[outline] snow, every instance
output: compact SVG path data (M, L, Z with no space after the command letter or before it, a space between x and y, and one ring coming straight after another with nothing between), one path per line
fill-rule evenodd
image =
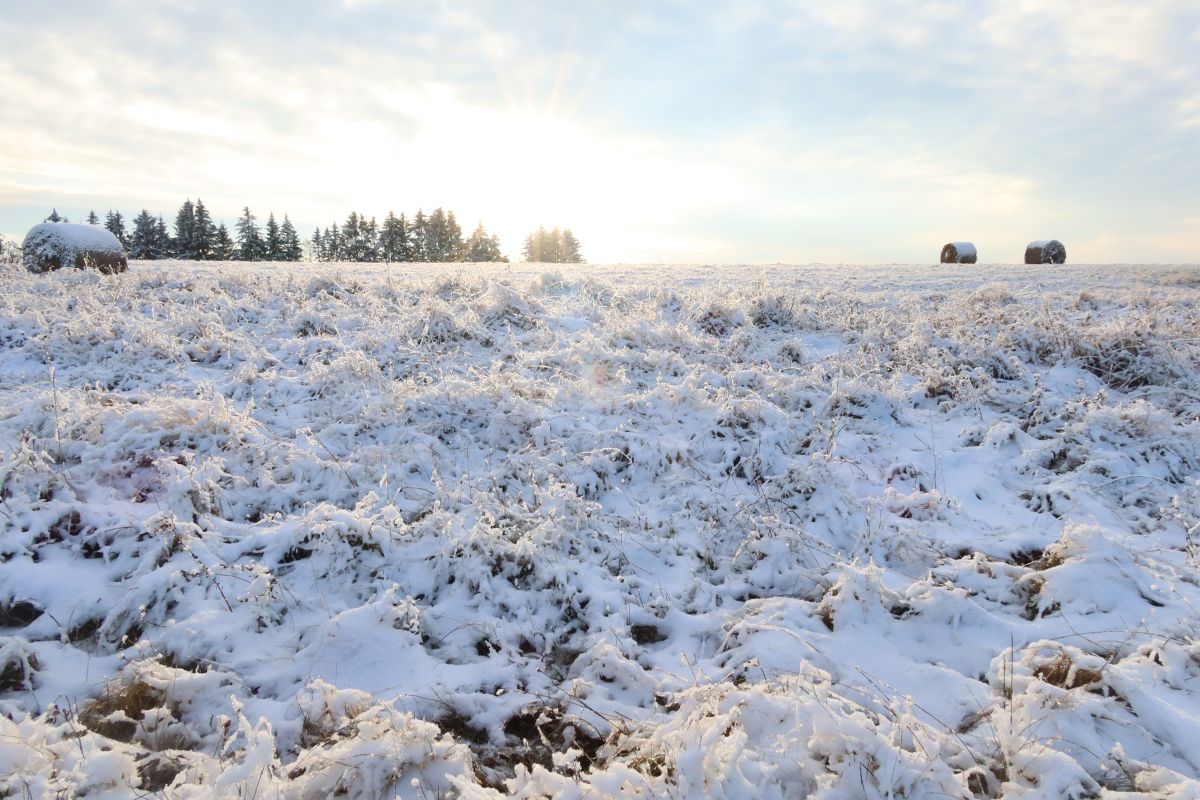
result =
M975 245L969 242L956 242L953 243L959 257L962 258L976 257L977 253Z
M116 236L106 229L95 225L68 223L43 223L33 227L27 235L23 249L29 247L32 242L35 247L46 247L54 243L69 247L74 251L89 250L119 254L124 252Z
M1200 520L1200 270L1193 266L1079 266L1049 274L1036 265L980 273L968 266L585 267L558 274L547 265L259 265L136 261L128 273L35 275L10 266L0 311L0 795L210 797L853 797L1200 797L1200 647L1196 625Z

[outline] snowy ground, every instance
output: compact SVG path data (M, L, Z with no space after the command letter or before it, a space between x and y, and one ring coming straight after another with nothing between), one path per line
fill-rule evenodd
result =
M123 274L3 272L0 325L0 795L19 797L494 797L955 798L982 797L1200 797L1200 379L1200 269L1193 267L581 267L281 266L153 262Z

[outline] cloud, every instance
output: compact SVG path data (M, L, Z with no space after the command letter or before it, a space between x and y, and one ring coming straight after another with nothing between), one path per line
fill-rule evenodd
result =
M1138 5L1102 0L932 2L847 0L834 4L771 0L755 3L461 3L448 8L367 1L227 4L64 1L53 7L19 3L0 20L0 81L6 86L6 113L0 117L0 226L19 229L15 209L65 204L170 211L198 192L217 213L289 211L298 222L324 225L356 208L369 214L445 205L500 230L509 250L537 223L572 225L593 251L631 260L703 256L688 239L736 261L738 251L788 259L811 252L855 258L916 258L924 246L912 239L944 228L990 230L998 243L1036 225L1090 236L1090 219L1125 228L1198 212L1193 187L1200 182L1198 10L1189 1L1151 0Z

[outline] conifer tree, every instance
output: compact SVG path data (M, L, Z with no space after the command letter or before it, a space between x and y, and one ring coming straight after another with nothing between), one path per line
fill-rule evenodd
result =
M358 212L352 211L341 229L338 259L349 261L361 261L362 235Z
M335 261L342 260L344 256L342 240L340 230L336 222L334 224L326 228L324 239L324 249L325 255L324 260L329 261Z
M424 230L424 247L426 260L433 262L443 262L449 260L450 242L450 233L447 214L443 208L438 207L428 217Z
M461 227L457 221L454 213L451 209L446 215L446 219L443 242L443 261L463 261L464 245Z
M296 262L301 260L303 253L302 243L296 230L286 214L280 229L281 249L281 259L285 261Z
M59 214L55 207L49 216L43 220L46 222L53 223L68 222L67 218Z
M543 225L527 236L522 251L524 260L531 262L544 262L547 260L544 256L547 243L548 234Z
M562 237L561 230L556 227L548 234L543 249L543 260L550 263L562 263Z
M361 261L374 262L378 260L378 226L374 217L367 221L361 222Z
M396 260L403 262L411 262L417 260L414 255L413 230L403 211L396 222L397 237Z
M196 251L195 232L195 209L189 197L183 204L177 213L174 225L175 231L174 240L175 244L174 249L177 258L188 260L196 260L198 256Z
M461 230L452 211L448 212L440 207L433 211L426 221L424 238L425 258L430 261L443 262L460 260L462 248L462 237Z
M160 213L155 223L154 252L153 258L158 259L170 258L174 255L173 243L169 235L165 221Z
M584 261L581 252L581 244L569 229L565 229L562 233L561 246L561 261L564 263L583 263Z
M112 232L124 249L128 249L128 237L126 232L124 219L120 212L110 210L106 217L105 228ZM65 218L61 221L66 221Z
M130 239L128 256L133 259L148 260L160 258L161 255L157 247L157 241L156 220L144 207L134 220L132 233Z
M99 225L99 219L97 215L94 210L90 210L87 219L87 223L93 225Z
M215 228L211 216L199 197L194 207L193 220L193 248L197 259L209 260L215 257L213 253L214 245Z
M468 239L464 246L463 260L469 262L495 262L503 260L500 250L498 237L494 235L489 236L481 222Z
M407 248L407 230L403 220L403 215L398 219L393 212L389 211L380 229L379 244L380 260L387 262L393 262L404 261L403 253Z
M428 221L420 208L414 217L409 231L410 251L410 261L419 262L431 260L428 255L426 245L428 238Z
M282 244L279 226L274 217L273 212L270 212L265 228L265 237L263 242L264 256L265 260L274 262L282 260Z
M237 242L236 259L244 261L261 261L263 248L260 234L256 222L256 217L252 215L247 205L237 223Z
M212 258L216 260L225 261L233 260L236 254L234 243L230 236L226 225L222 222L217 226L213 235Z

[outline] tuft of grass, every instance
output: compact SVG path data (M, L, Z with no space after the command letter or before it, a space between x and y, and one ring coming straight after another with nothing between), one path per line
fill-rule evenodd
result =
M141 680L126 678L107 683L100 696L87 703L81 708L79 716L81 722L92 731L109 738L128 743L133 741L139 723L149 711L163 707L166 697L162 691Z
M37 656L28 649L26 641L18 637L7 638L0 641L0 692L32 691L33 687L33 676L41 667Z
M1065 653L1061 653L1053 659L1034 668L1033 674L1045 682L1058 687L1069 690L1088 686L1099 682L1102 676L1100 671L1079 666Z

